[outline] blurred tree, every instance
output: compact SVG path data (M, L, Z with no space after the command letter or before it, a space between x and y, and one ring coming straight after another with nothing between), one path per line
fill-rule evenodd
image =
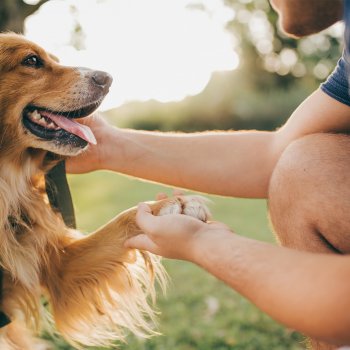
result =
M172 104L169 109L153 101L141 107L131 105L126 108L129 116L128 126L144 129L177 130L192 131L210 129L257 129L272 130L282 125L299 103L325 80L334 67L341 54L343 26L339 24L318 34L296 40L288 37L279 29L277 15L272 9L268 0L222 0L231 11L231 19L226 26L232 36L233 45L240 58L240 67L232 73L214 74L206 89L197 96L190 97L181 102ZM214 10L206 0L193 0L190 7L194 11L204 11L210 15L215 15ZM122 117L116 113L116 121ZM126 113L124 108L121 114Z
M21 0L0 0L0 31L13 31L17 33L23 33L23 26L25 18L33 13L38 10L40 6L50 0L40 0L28 2L28 3Z
M255 73L257 83L263 81L264 87L269 79L264 72L273 73L272 82L283 86L295 83L295 77L299 78L303 77L322 81L329 75L341 53L342 29L334 27L321 33L297 40L288 37L280 31L277 22L277 15L272 9L268 0L223 0L233 11L234 15L227 28L233 33L238 44L237 49L244 58L242 68Z

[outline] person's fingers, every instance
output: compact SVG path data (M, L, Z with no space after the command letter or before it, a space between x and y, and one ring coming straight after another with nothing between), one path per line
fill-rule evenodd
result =
M101 122L103 119L103 118L99 113L95 113L87 117L79 119L79 123L84 124L90 126L97 123Z
M185 192L183 190L179 189L174 189L173 191L173 195L176 196L183 196Z
M136 219L136 221L141 230L148 234L152 235L157 230L158 222L159 217L154 216L150 207L145 203L139 203L137 210Z
M65 162L65 168L67 173L70 174L78 174L94 170L95 169L94 156L94 150L97 145L90 145L88 149L77 158L75 157L68 157Z
M139 234L139 235L132 237L125 241L124 245L126 248L144 250L148 251L152 253L157 254L158 247L157 246L147 235L143 234Z
M95 119L94 115L90 115L90 116L84 118L80 118L79 121L79 123L85 125L90 125L93 121Z
M167 193L161 192L156 195L156 200L160 200L167 199L168 197ZM174 189L173 192L173 196L182 196L184 195L184 191L180 189Z
M168 198L167 194L163 192L161 192L156 195L156 200L162 200Z

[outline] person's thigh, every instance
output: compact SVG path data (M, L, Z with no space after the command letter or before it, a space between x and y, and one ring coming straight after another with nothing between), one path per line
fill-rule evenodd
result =
M334 253L350 253L350 136L338 134L313 134L295 141L285 150L277 164L271 179L269 191L269 208L271 221L278 239L282 245L303 250Z

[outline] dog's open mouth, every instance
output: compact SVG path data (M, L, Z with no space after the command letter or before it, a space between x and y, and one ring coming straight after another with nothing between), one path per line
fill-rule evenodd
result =
M23 124L30 132L41 139L49 140L54 140L62 142L66 141L72 143L72 142L78 146L85 147L87 143L96 144L96 140L93 133L89 127L73 120L77 118L83 118L89 115L98 108L98 104L94 103L95 104L88 105L80 109L72 111L58 112L53 111L46 108L30 105L25 108L23 114Z

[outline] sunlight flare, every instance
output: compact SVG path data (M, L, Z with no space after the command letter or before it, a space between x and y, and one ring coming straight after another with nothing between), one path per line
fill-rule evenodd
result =
M201 3L187 0L102 0L78 0L72 1L52 0L42 6L36 14L26 20L26 33L29 38L37 42L61 58L63 64L86 66L107 71L112 74L115 80L111 91L103 106L106 110L134 100L144 101L154 99L163 102L182 100L185 96L199 94L208 83L213 72L236 69L240 60L234 49L232 37L225 28L227 23L234 15L233 11L224 5L221 0L212 0Z

